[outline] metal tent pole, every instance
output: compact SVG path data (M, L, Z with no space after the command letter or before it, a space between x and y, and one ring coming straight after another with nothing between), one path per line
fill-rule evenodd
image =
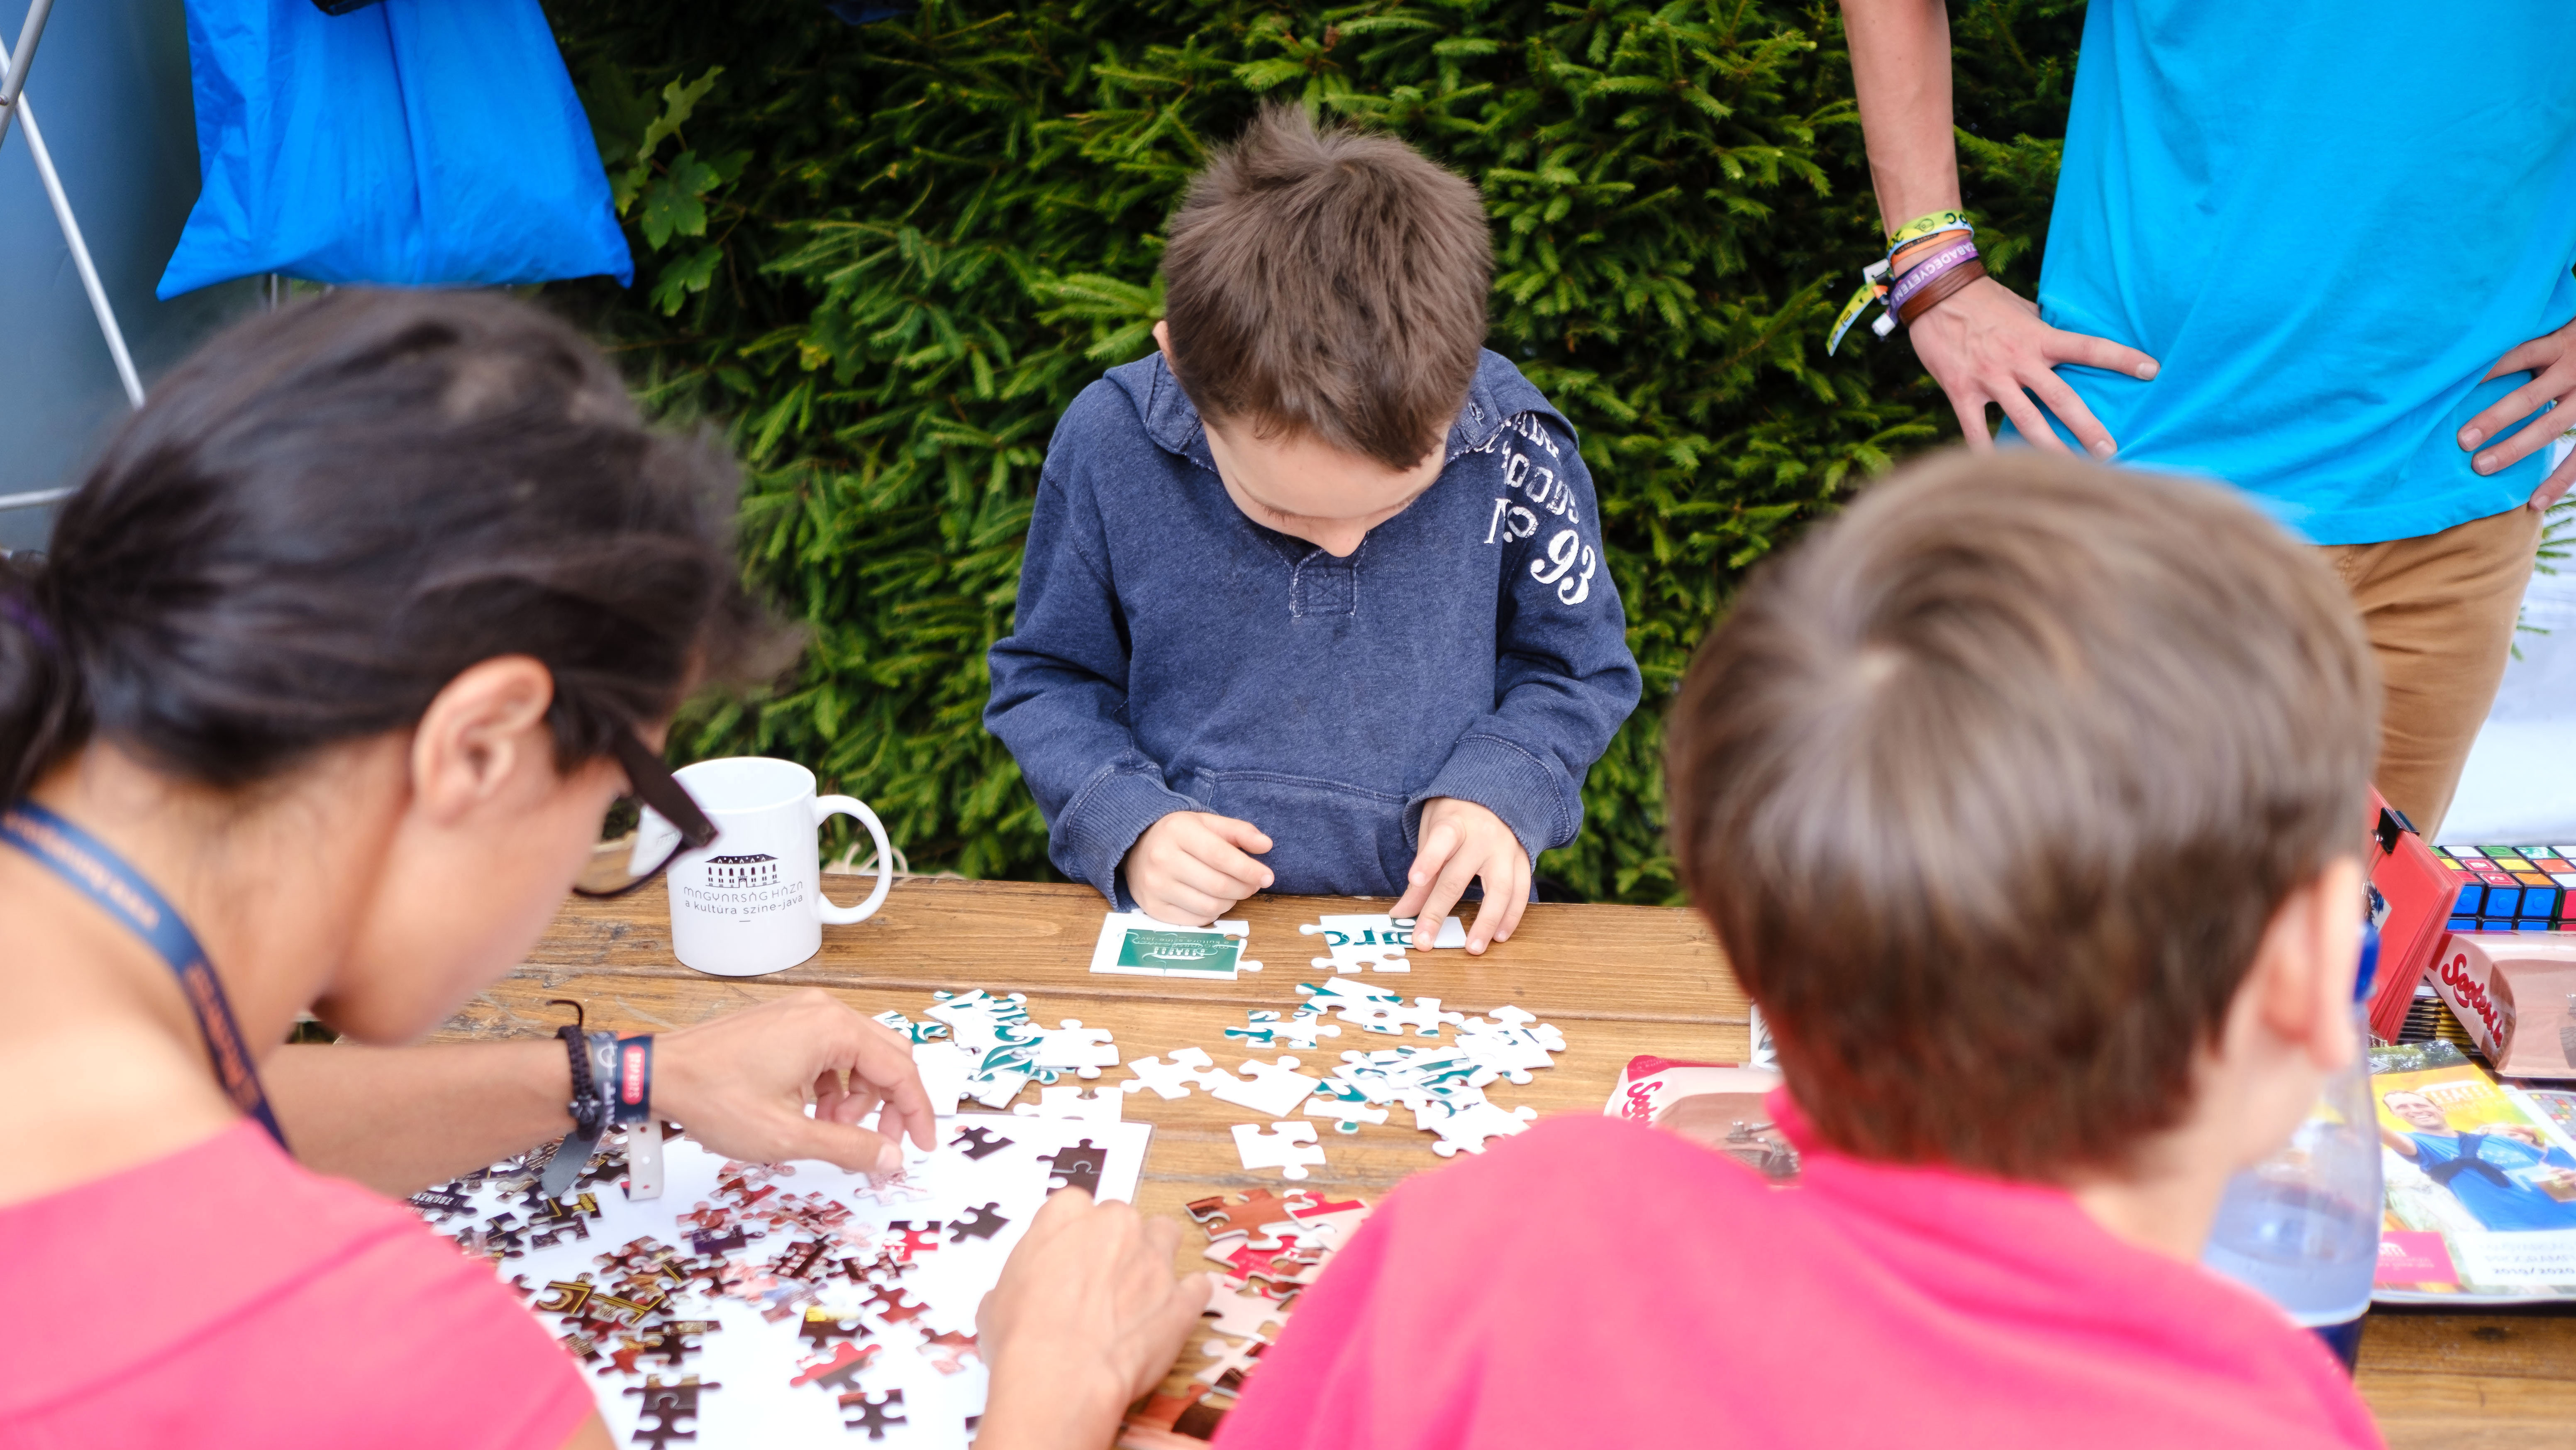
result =
M41 38L53 0L31 0L24 18L14 60L0 60L0 143L4 143L17 111L27 69L31 65L36 47Z
M145 394L120 327L33 112L31 99L20 93L32 44L22 31L20 46L14 55L4 46L0 46L0 68L5 68L11 99L0 112L0 142L5 140L6 126L12 117L23 118L30 152L131 407L141 408ZM51 0L35 0L28 17L31 25L41 26L42 11L50 7Z

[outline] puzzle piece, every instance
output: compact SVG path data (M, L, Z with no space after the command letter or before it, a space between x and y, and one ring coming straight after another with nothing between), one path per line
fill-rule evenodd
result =
M1077 1085L1067 1084L1062 1086L1041 1088L1039 1104L1018 1103L1012 1110L1015 1114L1028 1117L1057 1118L1094 1122L1118 1122L1123 1118L1124 1093L1105 1089L1087 1091Z
M953 1042L941 1041L914 1044L911 1055L934 1111L941 1114L949 1112L976 1087L976 1077L982 1070L987 1055ZM989 1091L992 1085L989 1081L983 1089ZM1019 1084L1013 1083L1014 1094Z
M1292 1047L1302 1050L1315 1050L1319 1036L1341 1036L1341 1027L1325 1023L1318 1010L1309 1005L1283 1019L1276 1011L1252 1011L1248 1013L1249 1026L1243 1029L1227 1028L1222 1031L1225 1037L1242 1041L1247 1047Z
M1000 1228L1012 1221L997 1212L998 1202L988 1202L980 1207L966 1210L962 1216L952 1219L948 1225L950 1245L959 1244L970 1238L989 1240Z
M1296 1073L1300 1059L1283 1056L1274 1062L1247 1060L1239 1068L1240 1078L1217 1073L1207 1088L1211 1096L1273 1118L1286 1114L1321 1086L1321 1079Z
M1525 1105L1507 1112L1491 1102L1479 1102L1456 1108L1442 1109L1430 1106L1417 1113L1417 1126L1438 1134L1441 1139L1432 1149L1439 1157L1452 1157L1461 1150L1480 1153L1491 1138L1522 1133L1538 1115L1535 1109Z
M1368 969L1387 973L1410 972L1411 964L1404 951L1410 944L1410 930L1399 932L1392 917L1384 915L1326 915L1317 923L1300 924L1302 934L1319 936L1331 955L1311 959L1311 965L1341 973L1353 973Z
M1042 1031L1033 1058L1034 1065L1045 1068L1075 1070L1082 1078L1097 1078L1102 1068L1118 1065L1118 1056L1109 1029L1085 1028L1078 1020L1062 1020L1059 1030Z
M1173 1051L1167 1063L1162 1057L1150 1056L1129 1061L1125 1065L1137 1080L1120 1083L1120 1087L1127 1092L1150 1090L1167 1100L1185 1097L1191 1087L1200 1084L1213 1069L1213 1061L1205 1051L1193 1046Z
M1266 1225L1292 1221L1299 1212L1314 1209L1318 1202L1309 1190L1293 1189L1284 1195L1275 1194L1265 1187L1229 1198L1223 1194L1188 1202L1183 1208L1213 1240L1257 1230Z
M675 1320L644 1330L638 1341L644 1357L661 1356L669 1368L676 1369L690 1355L700 1352L704 1346L693 1342L724 1327L714 1320Z
M626 1388L624 1394L641 1396L643 1402L633 1443L650 1445L655 1450L665 1450L670 1440L695 1440L695 1430L680 1430L680 1421L697 1419L699 1394L722 1387L719 1382L702 1382L693 1374L668 1384L657 1376L648 1376L643 1385Z
M869 1199L884 1207L894 1207L931 1198L934 1192L930 1187L914 1181L912 1167L880 1179L870 1178L864 1186L851 1189L851 1197Z
M952 1331L926 1338L919 1351L932 1360L934 1369L945 1376L961 1372L970 1358L981 1364L976 1336L962 1331Z
M847 1317L819 1308L810 1308L804 1312L800 1335L811 1347L811 1352L822 1354L833 1341L863 1338L868 1331L854 1318Z
M840 1394L837 1403L843 1411L857 1410L859 1419L845 1421L845 1430L866 1430L871 1441L884 1439L888 1427L906 1424L904 1417L897 1412L905 1400L902 1389L890 1389L876 1395L857 1392Z
M1192 1377L1225 1393L1239 1393L1246 1378L1268 1346L1256 1338L1238 1346L1223 1339L1211 1339L1201 1345L1202 1354L1212 1357L1213 1362Z
M1279 1301L1239 1290L1219 1274L1210 1273L1212 1293L1204 1316L1215 1321L1208 1327L1215 1333L1238 1339L1263 1338L1263 1327L1268 1324L1284 1323L1288 1312Z
M1105 1167L1108 1150L1097 1146L1088 1138L1082 1138L1076 1146L1062 1148L1044 1160L1050 1173L1049 1192L1071 1188L1079 1188L1097 1198L1100 1180Z
M1232 980L1240 969L1259 970L1261 964L1240 959L1248 940L1248 924L1242 921L1219 921L1206 928L1171 925L1141 912L1106 912L1091 958L1090 970L1097 973L1162 977L1193 977Z
M1025 1013L1026 994L994 997L979 988L963 994L934 993L934 1005L924 1014L949 1026L955 1043L981 1053L1004 1047L1028 1048L1038 1041L1038 1031Z
M1382 1000L1340 1005L1337 1011L1344 1020L1354 1022L1366 1031L1387 1034L1400 1034L1410 1026L1416 1036L1437 1038L1442 1025L1460 1023L1466 1020L1463 1013L1442 1011L1439 998L1415 998L1413 1007L1404 1007L1398 1002Z
M1244 1169L1279 1168L1287 1180L1302 1180L1308 1176L1308 1167L1324 1165L1327 1157L1317 1144L1315 1126L1306 1122L1273 1122L1267 1130L1255 1124L1234 1125L1231 1130Z
M862 1347L850 1341L835 1344L832 1356L827 1359L808 1362L801 1366L802 1372L790 1380L791 1386L813 1385L835 1391L847 1389L884 1347L873 1344Z
M881 1290L867 1301L866 1307L888 1326L907 1322L917 1317L929 1308L928 1304L918 1301L907 1303L907 1299L911 1298L910 1291L897 1287L891 1287Z
M993 1129L981 1124L961 1126L957 1137L950 1140L950 1146L966 1145L961 1148L962 1155L970 1160L978 1160L1012 1144L1013 1140L999 1136Z
M470 1194L461 1182L425 1189L410 1196L409 1205L434 1222L442 1222L451 1217L473 1214L473 1204Z
M910 1043L917 1045L949 1037L950 1029L946 1024L938 1022L915 1023L898 1010L890 1010L875 1015L873 1020L905 1036Z
M1356 1134L1361 1123L1384 1124L1390 1115L1388 1110L1345 1101L1335 1096L1317 1096L1306 1102L1303 1111L1306 1116L1334 1120L1336 1131L1345 1134Z

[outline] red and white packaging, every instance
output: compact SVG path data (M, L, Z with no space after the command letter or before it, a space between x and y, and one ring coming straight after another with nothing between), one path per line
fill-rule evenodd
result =
M2522 1078L2576 1078L2576 939L2565 933L2451 933L2442 944L2430 975L2432 983L2500 1076Z
M1653 1124L1665 1109L1685 1098L1706 1094L1749 1095L1757 1099L1782 1083L1781 1075L1771 1068L1668 1060L1649 1054L1632 1058L1622 1072L1605 1107L1605 1115Z

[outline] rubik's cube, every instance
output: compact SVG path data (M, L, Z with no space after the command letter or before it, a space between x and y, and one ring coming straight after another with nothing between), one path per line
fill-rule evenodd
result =
M2434 847L2434 854L2444 868L2461 878L2462 885L2448 928L2458 932L2505 932L2576 931L2576 846L2460 846Z

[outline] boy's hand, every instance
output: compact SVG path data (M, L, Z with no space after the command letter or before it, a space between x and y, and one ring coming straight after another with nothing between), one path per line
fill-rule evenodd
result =
M1416 929L1414 947L1429 951L1442 921L1472 881L1482 878L1485 898L1467 935L1467 951L1481 955L1491 942L1506 940L1518 926L1529 898L1532 865L1514 833L1491 810L1465 800L1442 797L1428 802L1421 821L1421 847L1409 872L1407 889L1389 913L1395 917L1411 916L1429 924L1428 930Z
M1242 900L1271 885L1275 875L1253 856L1271 850L1274 842L1249 822L1202 812L1176 812L1160 818L1139 837L1122 863L1129 892L1143 912L1159 920L1179 925L1207 926Z

